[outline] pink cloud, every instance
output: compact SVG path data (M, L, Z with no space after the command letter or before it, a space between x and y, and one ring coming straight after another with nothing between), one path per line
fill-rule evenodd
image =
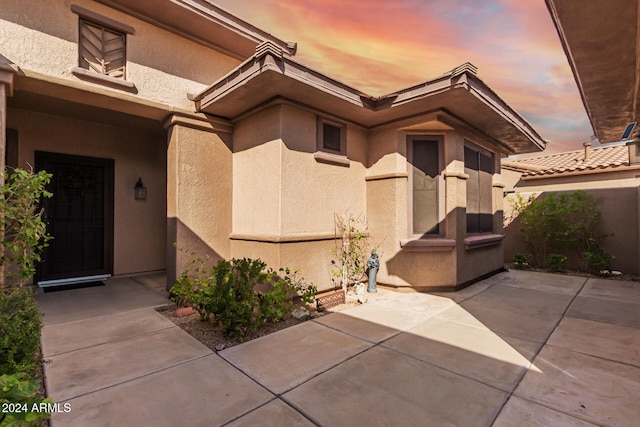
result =
M543 1L488 0L479 5L477 0L457 0L454 6L450 0L381 0L365 3L358 0L266 0L258 2L250 0L218 0L222 6L255 25L286 40L296 40L299 45L296 60L371 95L382 95L434 77L467 61L479 67L479 76L536 128L543 138L555 141L552 145L566 147L588 140L592 132L555 29Z

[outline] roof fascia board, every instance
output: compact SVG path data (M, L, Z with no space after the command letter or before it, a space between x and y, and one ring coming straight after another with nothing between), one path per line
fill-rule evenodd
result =
M197 109L200 110L231 92L262 73L275 72L301 82L308 86L321 90L339 99L373 112L388 108L392 108L455 89L464 89L504 120L509 123L536 146L542 150L546 144L533 128L497 95L468 69L459 67L451 72L420 84L380 98L374 98L285 57L275 54L272 50L258 48L259 52L222 78L194 97ZM514 153L513 149L488 136L483 132L466 124L475 133L503 148L506 153ZM408 118L403 118L375 125L374 129ZM384 104L384 108L379 107Z
M207 1L187 0L169 0L170 3L188 10L215 25L223 28L256 44L268 40L280 46L287 55L295 55L297 48L295 43L284 41L251 25L221 8ZM168 31L209 48L216 50L237 60L244 60L248 56L224 47L212 41L184 31L141 12L116 0L93 0L150 24Z
M505 120L513 124L520 132L528 137L541 151L545 149L546 143L527 121L518 114L503 100L492 90L477 77L467 75L468 90L475 96L482 101L490 108L491 108Z
M555 2L555 0L545 0L546 5L559 37L561 44L570 67L580 95L585 111L589 118L590 125L595 136L601 138L597 130L594 126L594 118L586 100L585 95L584 88L578 72L575 63L572 53L569 47L565 33L561 23Z
M256 54L241 64L229 73L198 94L193 96L199 109L216 100L260 74L268 72L275 72L301 82L309 86L323 91L355 105L365 107L362 97L368 97L357 90L310 69L286 57L279 57L269 50L265 50L260 55Z

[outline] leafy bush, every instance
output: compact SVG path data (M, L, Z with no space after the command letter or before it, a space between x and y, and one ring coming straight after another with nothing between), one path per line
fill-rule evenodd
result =
M555 272L564 271L566 263L567 263L568 259L567 257L561 254L550 254L547 259L545 267L549 270Z
M527 266L532 258L532 254L528 253L516 253L513 258L513 262L517 264L521 267Z
M0 297L0 374L12 374L18 372L23 372L35 377L42 361L39 350L40 330L42 325L41 316L31 289L24 288L15 291L7 296Z
M600 274L604 271L610 271L611 269L612 256L605 251L596 242L591 242L590 249L581 253L584 263L585 270L593 274Z
M213 320L215 325L221 325L227 334L237 336L241 338L248 332L255 330L261 323L259 297L254 287L266 280L266 275L262 270L267 266L263 261L244 258L245 259L233 259L229 261L220 261L215 268L215 283L208 293L203 309L214 315Z
M45 190L45 185L49 183L52 175L44 171L36 173L21 169L16 169L10 174L5 173L5 183L0 189L0 239L2 243L0 254L0 269L2 269L2 293L10 293L12 287L21 287L35 272L35 263L40 261L40 252L51 238L46 232L46 224L41 218L43 211L38 209L38 203L41 197L49 197L53 195Z
M601 219L591 195L583 191L576 191L571 193L550 193L545 197L525 199L519 195L513 204L522 225L521 232L533 256L533 265L540 267L547 267L553 269L562 269L572 256L581 262L581 268L587 271L596 270L596 265L601 266L607 264L606 259L610 264L611 257L601 247L597 238L597 228Z
M227 334L243 338L247 333L257 329L263 322L276 322L284 319L291 311L293 303L292 298L298 294L305 305L315 303L316 286L305 284L303 277L299 277L298 272L288 269L280 269L280 275L271 269L267 269L267 265L263 261L244 258L218 262L216 266L209 269L199 267L196 275L185 272L171 289L175 301L184 301L198 310L202 320L212 320L215 325L222 327ZM268 288L265 292L257 291L258 287Z
M43 212L37 207L41 197L51 197L52 193L46 192L45 187L50 181L51 175L43 171L36 173L21 169L16 169L10 174L4 173L5 182L0 188L0 403L12 404L16 411L7 413L0 413L0 426L40 425L40 420L49 418L50 414L42 412L30 412L34 403L51 403L50 399L43 400L37 393L39 372L42 361L39 344L42 319L32 291L23 285L35 272L35 263L40 261L40 252L51 238L46 232L46 225L41 218Z
M53 404L52 400L48 398L43 399L37 392L39 385L36 380L25 378L26 374L22 373L18 373L13 375L4 374L0 376L0 405L5 404L9 404L9 409L13 408L15 411L5 412L0 412L0 426L41 426L41 420L50 418L50 413L42 411L33 411L34 407L39 408L41 404Z
M297 271L293 271L288 268L279 269L280 274L276 274L273 270L269 270L267 274L267 282L272 283L272 289L264 293L259 293L261 317L265 322L277 322L285 319L286 315L290 313L293 305L292 295L299 295L303 303L307 306L315 303L315 296L318 289L313 285L306 285L304 281L304 277L300 277Z

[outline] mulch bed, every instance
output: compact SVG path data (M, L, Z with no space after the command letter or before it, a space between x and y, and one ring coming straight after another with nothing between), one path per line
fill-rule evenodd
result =
M285 320L275 323L265 323L256 330L249 333L242 339L225 335L220 327L215 327L211 321L201 321L198 313L188 315L180 317L176 315L176 306L172 303L158 310L158 312L213 351L219 351L225 348L229 348L245 342L253 340L299 324L309 320L299 320L290 315ZM317 316L327 315L332 312L340 311L357 305L357 303L352 302L348 302L328 309L323 313L317 313Z

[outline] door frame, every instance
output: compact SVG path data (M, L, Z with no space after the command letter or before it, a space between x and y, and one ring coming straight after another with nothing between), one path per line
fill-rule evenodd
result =
M97 280L108 277L113 274L114 246L114 160L110 159L41 151L34 151L36 171L46 170L46 163L53 162L72 164L77 164L83 166L98 166L104 168L104 202L103 269L83 272L77 274L61 273L47 276L42 265L47 259L49 250L54 250L51 246L43 250L42 261L36 267L36 282L42 286L81 282L85 279ZM41 207L45 207L49 200L41 200Z

